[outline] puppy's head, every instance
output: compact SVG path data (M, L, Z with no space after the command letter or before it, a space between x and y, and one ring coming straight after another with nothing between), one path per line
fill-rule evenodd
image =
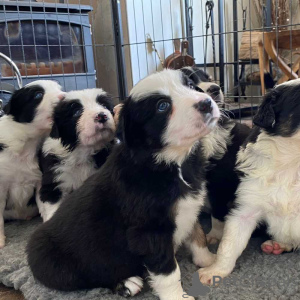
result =
M277 135L287 137L291 136L299 130L300 126L300 103L299 99L300 89L300 79L296 79L279 85L277 86L265 96L263 101L258 111L253 120L254 124L264 129L269 133L273 135Z
M79 145L91 147L96 149L101 147L114 138L115 130L115 124L113 118L113 103L111 98L101 89L86 89L88 90L77 91L73 91L66 94L65 100L57 105L55 109L53 118L54 122L50 137L56 139L60 139L62 144L70 150L74 150Z
M13 120L20 123L29 123L34 125L37 129L50 131L52 124L52 118L53 110L57 103L64 99L65 95L61 90L61 86L57 82L48 80L39 80L33 82L14 92L8 104L3 108L6 115L12 116Z
M224 96L220 86L213 82L211 76L203 70L197 67L185 67L180 70L189 78L189 79L193 81L195 85L199 88L205 93L209 94L214 101L219 104L223 104L224 102Z
M143 149L135 152L150 153L155 155L159 160L163 160L169 162L173 161L180 163L186 156L195 142L210 132L217 122L220 115L219 109L214 101L207 94L197 91L195 86L182 72L168 69L158 73L153 74L140 81L132 90L129 97L125 102L121 111L119 125L119 129L122 133L121 140L131 149Z

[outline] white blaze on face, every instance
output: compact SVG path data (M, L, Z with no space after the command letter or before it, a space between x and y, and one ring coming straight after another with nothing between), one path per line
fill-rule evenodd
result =
M111 113L107 108L100 104L96 101L97 97L102 95L104 96L107 94L101 89L88 89L86 90L69 92L66 97L66 101L70 100L79 99L83 107L83 111L79 119L77 126L77 130L80 142L82 144L86 146L93 146L98 143L106 143L113 139L115 129L116 131L115 124L113 117ZM108 118L106 122L104 123L97 122L96 119L100 113L104 113Z
M52 124L53 122L52 117L54 108L59 101L63 100L65 96L65 92L62 92L61 87L57 82L49 80L39 80L30 83L26 85L26 87L35 86L41 86L44 90L45 93L41 102L38 106L36 110L36 114L32 123L38 128L42 130L51 130Z
M170 97L172 102L172 110L166 130L163 137L164 144L168 145L168 147L190 147L199 139L209 133L216 124L220 114L217 104L207 94L201 93L191 89L183 84L183 76L180 71L170 70L167 69L161 72L150 75L138 83L131 91L131 96L137 101L152 94L162 94ZM210 99L212 109L211 113L204 114L195 108L195 105L207 99Z

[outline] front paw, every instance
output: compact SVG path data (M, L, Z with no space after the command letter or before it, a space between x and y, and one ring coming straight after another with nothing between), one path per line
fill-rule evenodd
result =
M193 263L197 266L201 268L203 268L211 266L215 261L217 256L216 255L216 254L211 253L207 248L207 251L204 256L203 254L195 257L193 257Z
M224 277L228 276L231 272L229 271L223 270L219 268L215 265L217 264L214 264L209 267L201 269L198 271L199 275L199 278L202 284L207 285L212 285L214 286L218 284Z

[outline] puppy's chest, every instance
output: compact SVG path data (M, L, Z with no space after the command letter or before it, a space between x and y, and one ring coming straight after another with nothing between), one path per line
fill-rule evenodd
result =
M59 183L59 187L62 189L63 193L68 193L74 190L79 188L85 180L97 171L94 160L91 158L83 162L79 163L74 160L70 159L61 161L61 162L55 169L55 181Z
M1 183L6 182L16 184L37 183L41 178L41 173L39 169L38 162L36 156L31 154L29 155L14 155L8 152L3 152L0 157L1 173L0 171L1 177Z

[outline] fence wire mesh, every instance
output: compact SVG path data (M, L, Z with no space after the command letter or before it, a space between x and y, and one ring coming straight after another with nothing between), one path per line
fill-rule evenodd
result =
M219 0L213 1L197 0L95 0L17 1L0 1L0 52L9 57L17 66L25 84L39 78L58 80L65 90L101 87L115 97L116 103L125 99L133 85L146 76L165 67L165 59L181 53L181 41L188 41L187 54L194 57L195 65L206 70L221 87L225 96L225 108L237 119L250 122L264 94L269 86L265 84L265 73L269 74L268 79L278 84L298 77L300 62L300 19L299 0ZM5 100L18 85L15 73L11 64L0 57L0 98Z

